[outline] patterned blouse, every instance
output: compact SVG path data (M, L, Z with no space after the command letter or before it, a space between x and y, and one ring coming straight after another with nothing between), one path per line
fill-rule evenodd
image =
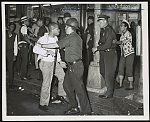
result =
M124 34L122 32L122 36L121 34L120 41L123 43L120 45L121 51L121 56L124 55L122 56L126 57L134 53L135 53L134 50L133 46L132 45L132 37L131 33L127 30Z

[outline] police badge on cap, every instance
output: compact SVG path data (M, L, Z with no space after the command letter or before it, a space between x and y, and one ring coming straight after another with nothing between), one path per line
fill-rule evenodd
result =
M106 19L107 20L109 19L107 18L111 18L110 17L106 15L101 14L99 15L98 16L98 20L97 21Z

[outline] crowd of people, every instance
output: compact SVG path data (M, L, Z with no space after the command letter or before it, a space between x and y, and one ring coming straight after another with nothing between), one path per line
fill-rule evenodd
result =
M121 37L117 40L116 34L113 28L109 24L109 16L101 14L98 17L98 26L101 28L100 33L100 39L96 48L94 45L94 16L88 16L88 25L83 34L80 33L79 23L76 18L73 18L70 13L65 13L63 17L58 17L58 22L52 22L50 18L46 17L37 19L28 19L26 15L20 19L20 23L18 31L15 32L16 26L15 22L10 22L7 29L6 34L6 56L7 62L8 80L8 84L9 88L13 88L14 60L15 62L15 68L22 81L23 80L27 80L31 77L28 74L28 64L34 61L35 69L39 71L38 79L42 80L41 92L40 96L39 109L46 111L48 111L48 106L51 99L51 88L52 82L54 75L58 78L58 94L54 101L59 100L68 104L68 109L64 114L70 115L79 113L83 115L87 115L92 114L92 111L83 78L85 71L87 75L89 63L93 60L93 55L99 50L100 58L99 63L100 68L100 72L104 79L106 84L107 90L104 95L99 95L99 97L105 99L113 97L115 86L115 79L119 84L118 88L122 88L124 76L127 76L129 83L129 87L125 90L133 90L134 88L133 81L134 83L133 70L134 61L135 53L135 49L133 41L136 37L132 34L129 22L127 20L123 20L120 26L121 33ZM119 45L121 50L118 72L116 78L115 75L117 68L117 62L118 58L116 50L116 45ZM86 53L82 53L84 49Z

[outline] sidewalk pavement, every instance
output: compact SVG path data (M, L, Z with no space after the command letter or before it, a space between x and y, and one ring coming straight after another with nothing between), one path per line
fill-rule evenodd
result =
M135 77L134 90L131 90L127 91L123 88L119 89L115 89L113 98L105 99L99 98L97 93L91 92L88 91L88 93L89 97L93 112L97 115L143 115L143 107L142 109L143 104L135 101L134 99L133 101L134 94L136 94L138 90L138 84L139 74L139 70L136 70ZM19 87L17 88L23 90L27 91L32 94L38 98L39 98L41 87L42 81L36 79L39 77L37 76L38 72L34 67L35 66L31 65L29 66L28 75L30 75L31 79L27 80L21 80L19 76L15 72L15 81L14 83ZM56 87L53 91L53 94L57 94L56 89ZM55 112L52 114L53 115ZM57 112L56 113L57 115ZM34 113L33 114L34 116Z

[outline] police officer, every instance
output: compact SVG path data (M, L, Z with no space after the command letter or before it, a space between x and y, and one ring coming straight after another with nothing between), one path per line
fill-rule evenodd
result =
M116 38L116 35L114 30L113 29L108 23L108 18L110 18L110 17L106 15L100 14L98 17L99 27L101 28L100 35L99 46L92 48L93 52L99 51L100 53L100 72L101 74L104 78L106 83L107 91L104 95L99 95L100 98L109 98L113 97L114 85L114 79L117 63L117 54L115 48L115 44L113 44L113 40L117 39Z
M20 39L18 43L18 44L20 51L19 50L21 60L20 65L21 65L20 68L20 76L21 80L25 80L29 79L27 77L27 73L28 57L28 51L29 45L30 45L34 46L33 45L30 40L30 38L28 34L28 27L26 27L30 24L29 23L27 16L25 16L21 18L21 22L22 24L20 30Z
M69 100L69 108L67 112L66 110L66 114L75 114L81 112L80 114L89 114L91 113L91 109L87 94L86 95L86 90L82 79L84 67L83 68L82 57L82 40L78 34L76 33L76 29L78 29L78 22L75 18L71 18L67 20L65 30L66 30L66 34L68 34L69 35L57 42L60 48L65 48L65 60L67 63L68 67L67 71L65 75L64 86L65 91ZM76 98L76 94L79 99L81 110L81 111L79 110L78 105Z

